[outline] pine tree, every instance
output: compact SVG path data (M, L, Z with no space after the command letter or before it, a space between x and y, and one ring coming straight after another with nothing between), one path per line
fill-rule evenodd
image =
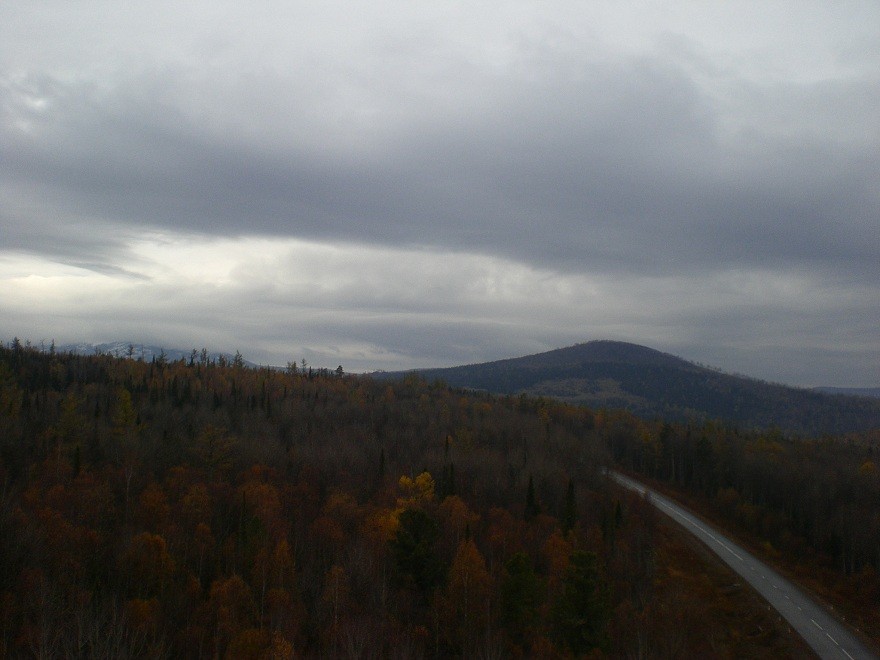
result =
M583 654L595 648L604 649L607 645L606 627L611 615L609 591L599 573L596 555L592 552L576 551L571 554L568 567L563 582L563 592L553 608L552 613L557 637L575 655Z
M571 531L577 522L576 500L573 480L569 479L562 518L562 527L565 534Z
M526 519L532 519L542 511L536 497L532 474L529 478L527 490L525 513Z

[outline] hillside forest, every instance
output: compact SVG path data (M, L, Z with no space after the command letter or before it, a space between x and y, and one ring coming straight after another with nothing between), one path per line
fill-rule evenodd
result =
M875 464L876 434L797 441L773 431L745 433L710 423L693 425L641 420L628 412L590 409L548 399L467 392L414 376L388 382L290 363L287 370L252 368L197 352L176 362L37 351L16 341L0 350L0 657L307 657L789 657L800 654L799 641L657 515L649 502L615 488L601 469L612 464L674 491L813 583L824 596L843 605L877 643L880 555L880 475Z
M658 418L670 422L722 420L741 429L760 430L775 426L786 432L811 437L827 434L837 435L880 428L880 399L868 396L844 396L845 389L837 394L770 383L709 368L645 346L620 341L597 340L534 355L486 363L419 371L428 380L441 379L452 385L502 394L525 394L536 397L546 397L595 408L625 409L644 419ZM855 391L868 394L870 389Z

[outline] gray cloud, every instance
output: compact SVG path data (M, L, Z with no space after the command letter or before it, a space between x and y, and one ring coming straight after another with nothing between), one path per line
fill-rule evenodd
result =
M235 235L256 233L386 244L423 244L442 249L472 249L509 255L533 263L566 269L592 267L663 273L690 267L763 265L770 258L785 266L811 264L824 268L865 270L880 205L873 190L878 169L878 141L818 142L766 133L723 140L708 100L678 69L644 61L581 72L579 80L550 78L519 84L514 79L476 116L438 116L386 129L385 138L362 154L324 152L319 140L278 151L240 143L237 136L215 136L173 108L166 110L162 94L183 86L181 82L156 80L113 91L111 100L91 97L81 89L57 91L60 83L42 85L56 90L43 117L43 131L7 135L7 181L65 211L140 227L182 227L188 230ZM153 97L143 98L143 89L158 89ZM332 125L322 130L332 140ZM266 98L250 100L257 108Z

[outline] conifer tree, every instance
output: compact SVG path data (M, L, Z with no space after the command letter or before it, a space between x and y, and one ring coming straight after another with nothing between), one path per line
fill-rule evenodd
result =
M541 512L540 506L535 493L534 483L532 475L530 474L527 489L525 514L527 519L533 518Z
M562 527L565 534L572 530L577 521L576 500L573 480L569 479L562 518Z

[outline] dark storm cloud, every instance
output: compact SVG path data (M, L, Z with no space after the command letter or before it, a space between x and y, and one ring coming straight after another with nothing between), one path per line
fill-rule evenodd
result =
M6 132L5 179L18 189L36 192L58 208L135 227L165 227L225 235L261 234L497 253L551 268L614 270L658 274L694 269L754 267L772 260L779 266L805 266L834 270L876 270L870 238L880 213L871 175L880 165L874 143L804 143L800 134L788 139L769 131L725 138L713 102L676 66L638 60L561 75L550 72L536 80L509 80L477 107L382 127L367 149L321 148L335 139L329 124L305 140L279 134L280 148L270 149L212 130L174 107L183 82L158 78L102 92L45 83L50 108L33 132ZM257 124L270 90L260 89L267 97L250 99ZM289 122L295 127L299 119L293 106Z

